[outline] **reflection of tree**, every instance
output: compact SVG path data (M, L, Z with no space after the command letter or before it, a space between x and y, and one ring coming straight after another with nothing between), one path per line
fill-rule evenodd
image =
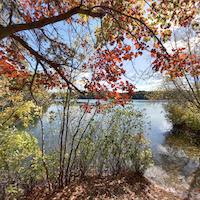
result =
M196 158L200 157L200 137L197 136L187 132L186 131L174 128L168 135L166 135L165 145L166 144L170 147L174 149L180 149L184 151L187 156Z
M171 133L169 133L166 137L165 144L166 144L171 148L175 150L183 150L186 155L187 155L187 159L184 159L184 162L181 162L181 159L176 160L176 164L178 165L176 169L178 170L185 169L183 168L190 164L191 158L197 159L197 157L199 161L200 153L200 138L195 135L192 135L182 130L178 129L173 129ZM184 174L187 178L191 177L191 181L189 181L189 185L188 194L185 200L189 200L193 198L192 194L196 188L200 187L200 166L198 163L198 167L195 169L189 169L189 173L188 175ZM161 157L166 160L162 161L165 163L169 163L169 158L168 160L166 156ZM173 169L173 164L172 166L170 162L170 166L171 172ZM166 164L162 167L166 168ZM171 153L170 156L171 158ZM196 171L191 171L194 170Z
M163 179L165 187L166 186L172 187L184 194L188 195L186 199L191 200L194 190L200 186L200 168L199 163L196 159L200 156L199 139L184 132L180 130L172 130L172 132L168 133L166 137L165 143L161 146L159 154L159 158L157 158L158 163L156 164L163 170L167 172L167 177L162 176L158 179Z

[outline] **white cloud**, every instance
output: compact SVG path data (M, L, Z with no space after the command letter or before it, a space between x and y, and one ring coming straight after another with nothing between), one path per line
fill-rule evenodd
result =
M172 30L172 36L171 40L165 43L164 45L170 54L171 52L172 54L172 49L183 48L185 48L187 52L188 50L189 52L189 48L194 53L199 53L200 51L200 35L197 33L191 28L177 28L177 27Z
M74 82L73 80L73 84L77 86L80 90L84 90L84 87L86 83L86 80L90 80L91 76L91 72L83 72L79 73L76 77Z
M192 37L191 39L190 37L188 41L185 40L179 40L175 42L176 41L169 41L164 44L164 45L170 54L171 52L172 54L172 49L183 48L185 48L187 52L188 50L189 52L189 48L190 45L190 47L192 52L196 53L200 52L200 38L198 37ZM189 41L189 46L187 45Z
M150 91L159 89L162 85L162 80L161 78L159 79L154 78L156 77L152 77L145 81L143 81L136 85L136 90L139 91L141 90Z

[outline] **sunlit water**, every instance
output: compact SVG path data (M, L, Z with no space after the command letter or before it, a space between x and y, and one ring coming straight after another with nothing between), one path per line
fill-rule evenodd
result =
M164 106L168 103L164 101L133 100L132 103L134 105L134 109L141 111L144 115L145 123L145 128L144 133L146 137L150 142L150 145L152 150L154 162L154 166L150 168L145 172L145 176L161 186L166 187L171 190L182 195L186 195L188 193L186 191L190 189L190 184L192 180L194 173L198 170L199 166L198 156L186 153L183 148L174 146L172 141L176 140L176 136L168 142L170 138L170 133L172 129L171 123L167 120L165 111ZM54 149L58 143L58 127L60 127L60 118L62 107L59 105L54 104L49 107L46 114L43 117L44 126L46 142L46 149ZM31 132L40 140L41 138L41 131L39 121L34 127L30 128ZM49 122L49 114L51 111L56 112L57 118L50 123ZM80 100L79 103L85 102L85 100ZM92 102L95 100L89 100ZM76 113L77 115L80 113Z

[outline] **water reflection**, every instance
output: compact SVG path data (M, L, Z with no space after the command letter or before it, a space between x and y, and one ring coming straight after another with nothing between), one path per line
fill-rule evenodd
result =
M170 133L166 135L165 143L170 146L174 148L174 149L178 149L184 151L187 156L191 158L199 158L200 156L200 136L195 135L187 131L185 131L178 129L172 129Z
M144 119L145 125L144 123L145 131L144 129L145 136L149 139L151 147L156 158L157 148L159 145L164 143L166 134L171 128L171 124L166 120L165 115L164 107L163 107L166 103L167 102L159 101L151 101L141 100L137 100L130 103L134 105L134 109L140 111L145 114L144 115ZM58 104L54 104L50 106L45 114L42 118L44 126L45 132L45 138L47 142L46 144L46 148L51 148L55 147L58 142L58 135L61 121L62 109L62 105ZM39 123L34 126L30 127L30 131L40 140L41 135L40 130L40 125ZM76 110L75 113L76 115L80 115L80 110ZM53 116L53 120L49 120L53 114L51 113L55 113L55 116ZM79 103L83 103L87 100L80 100ZM95 100L90 100L90 103L95 103Z

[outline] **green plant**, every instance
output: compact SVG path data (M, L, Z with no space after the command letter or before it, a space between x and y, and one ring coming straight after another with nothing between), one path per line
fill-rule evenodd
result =
M0 162L1 180L5 185L6 195L16 196L20 195L25 187L32 187L35 182L43 177L43 171L39 160L41 156L41 152L36 139L25 131L18 131L14 129L7 129L0 132Z
M200 132L200 115L199 110L195 107L188 103L189 104L180 105L182 104L169 104L166 106L167 114L168 112L167 116L172 123L173 125L183 127L192 131L196 133Z
M11 184L7 186L6 190L5 194L6 192L6 198L11 200L15 200L19 199L22 194L23 194L23 190L16 185L15 184Z
M90 127L89 132L85 136L81 142L77 163L79 163L79 170L85 173L90 171L92 168L92 171L99 175L108 174L117 174L124 171L131 171L141 173L143 173L148 166L152 164L152 155L147 141L142 133L143 129L143 123L142 116L140 112L133 111L132 107L126 107L122 109L118 108L104 114L102 119L96 119Z

